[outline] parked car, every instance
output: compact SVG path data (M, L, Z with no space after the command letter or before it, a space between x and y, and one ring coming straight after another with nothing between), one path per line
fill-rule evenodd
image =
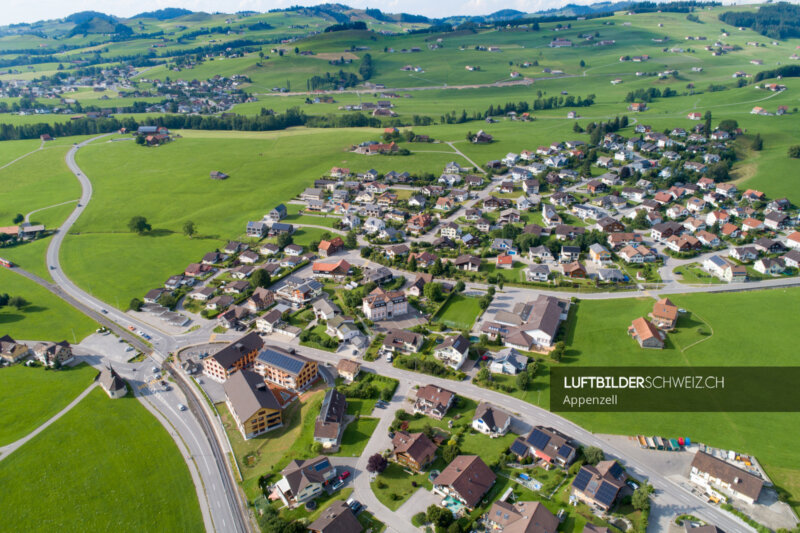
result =
M339 479L341 481L343 481L348 478L351 474L349 470L345 470L340 474Z
M358 501L352 498L351 498L346 501L346 504L351 510L354 514L358 514L358 513L362 508L362 504Z
M341 489L344 484L344 482L340 480L338 480L333 484L332 489L333 491L337 491Z

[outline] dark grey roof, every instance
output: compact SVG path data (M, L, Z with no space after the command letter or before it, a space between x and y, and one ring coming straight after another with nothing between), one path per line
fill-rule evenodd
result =
M242 370L234 374L224 383L224 390L239 420L243 422L249 419L254 413L263 408L275 410L281 410L281 406L271 390L266 384L263 377L251 370Z
M257 332L251 332L238 340L233 342L215 354L208 356L212 358L225 369L229 368L234 363L252 351L259 350L263 345L263 341Z

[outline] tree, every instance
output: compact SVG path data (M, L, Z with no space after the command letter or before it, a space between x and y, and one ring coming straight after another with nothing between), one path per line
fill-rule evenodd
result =
M527 372L522 372L517 375L516 384L517 388L523 391L526 391L530 385L530 377Z
M22 214L18 214L14 217L13 222L14 224L18 224L24 221L24 217Z
M135 140L136 144L140 145L144 145L145 144L145 140L144 136L140 135L135 136Z
M452 513L449 509L434 504L429 506L426 513L426 516L429 522L440 528L446 528L454 521Z
M356 233L353 229L347 233L344 239L345 246L349 249L354 249L358 246Z
M720 130L731 132L738 128L738 121L731 119L727 119L720 122L718 126Z
M755 151L761 151L763 148L763 141L760 135L761 134L756 134L752 142L751 148Z
M147 221L145 217L141 216L133 216L128 223L128 227L130 231L141 235L142 234L152 229L150 224Z
M648 485L643 485L636 489L633 494L631 502L634 508L640 511L645 511L649 509L650 505L650 500L649 496L652 491L652 486Z
M195 233L196 235L196 227L193 221L186 221L183 226L183 234L191 238Z
M583 449L583 454L589 464L595 465L604 460L604 453L602 449L598 447L591 446Z
M789 147L788 152L789 157L794 158L800 158L800 145L794 145Z
M322 444L319 442L313 442L311 446L311 450L313 454L318 454L322 452Z
M462 293L465 289L465 283L461 280L459 280L456 284L454 290L458 293Z
M369 457L366 469L371 473L380 473L384 471L387 467L388 463L387 459L380 454L376 453Z
M559 362L563 357L565 349L564 341L560 341L556 343L554 349L550 352L550 356L554 361Z
M136 311L140 311L142 307L142 301L137 298L133 298L130 302L129 307L131 310Z
M581 68L585 67L586 65L585 61L583 60L581 60L580 63L579 62Z
M423 292L425 296L429 301L438 302L442 300L443 296L441 284L436 282L432 282L425 285L423 289Z
M457 457L461 454L461 450L457 444L448 444L442 448L442 456L446 463L450 463Z
M28 305L30 303L21 296L13 296L8 300L8 304L18 310Z
M280 233L277 238L277 246L283 248L293 243L292 236L288 233Z
M712 115L710 111L706 111L704 115L704 121L705 119L704 128L704 132L707 137L711 134L711 125Z
M484 367L478 371L476 375L476 379L481 382L491 381L490 380L491 376L489 371L488 368Z
M266 289L271 283L271 276L266 270L262 269L258 269L252 273L250 280L250 286L253 288L261 287Z
M628 166L624 166L620 169L619 178L623 180L627 180L631 175L631 171L629 167Z
M0 294L0 308L5 307L9 302L10 298L8 294L7 293L4 293Z

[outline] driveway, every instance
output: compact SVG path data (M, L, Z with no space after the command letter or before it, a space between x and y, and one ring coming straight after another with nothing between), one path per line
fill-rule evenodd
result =
M422 512L424 513L430 505L439 503L442 498L433 494L425 488L421 487L395 512L410 520L415 514Z

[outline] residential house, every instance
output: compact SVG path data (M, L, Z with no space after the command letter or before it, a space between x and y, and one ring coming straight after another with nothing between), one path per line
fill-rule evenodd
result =
M472 428L493 438L504 436L508 433L512 420L512 416L505 411L491 405L485 402L481 402L476 409L472 421Z
M336 367L338 376L342 378L345 382L350 383L354 382L359 374L361 365L357 362L346 358L341 358Z
M598 243L593 243L589 248L589 252L591 260L597 265L602 265L606 264L611 261L611 252L602 245Z
M533 282L547 282L549 278L550 274L550 269L547 265L543 264L533 264L528 267L525 271L526 280Z
M321 257L328 257L344 249L344 240L340 237L336 237L330 240L321 240L318 246L318 252Z
M322 444L324 449L334 449L338 448L343 431L347 404L345 395L334 388L327 390L322 402L319 415L316 420L313 437L314 441Z
M494 502L486 515L486 520L492 531L496 531L500 533L554 533L559 529L560 519L551 513L540 501L521 501L511 502L498 500Z
M374 321L392 319L407 314L408 310L408 306L406 297L404 291L386 291L379 286L362 299L362 310L367 318Z
M561 265L562 273L565 277L574 278L586 278L586 271L579 261L572 261L574 262L566 263Z
M322 511L317 520L308 525L308 528L311 533L361 533L364 529L351 508L343 501L339 500L334 502Z
M265 380L293 392L303 391L315 381L318 375L318 363L301 355L272 346L265 346L255 358L254 371L263 376Z
M405 431L397 431L392 439L392 450L391 459L399 464L416 472L419 472L423 470L436 459L436 452L437 446L423 433L409 433Z
M521 354L514 348L505 348L493 354L492 360L488 367L490 372L495 373L499 373L511 375L515 375L525 370L529 361L529 359Z
M470 343L468 339L459 334L459 335L447 337L442 343L438 345L434 351L434 356L447 366L458 371L469 356Z
M588 465L583 465L572 483L572 496L592 507L598 508L603 511L608 511L615 503L625 484L627 476L622 467L614 460L600 461L596 466Z
M477 272L480 268L481 260L477 257L469 255L461 255L453 261L454 266L460 270Z
M424 336L410 331L399 329L389 329L386 333L380 350L383 353L394 353L398 352L407 353L417 353L424 343Z
M52 367L59 366L70 363L74 359L71 345L65 340L57 343L53 342L41 342L34 346L33 350L33 354L37 360L47 367Z
M331 464L329 458L321 456L306 460L294 460L280 472L284 477L275 485L277 494L288 505L298 505L313 499L322 494L324 487L333 482L337 477L336 470Z
M230 377L224 384L227 406L243 438L247 440L282 426L282 410L283 406L274 393L267 385L261 376L249 370L241 370Z
M693 459L689 476L692 482L704 488L708 493L720 493L751 505L758 501L764 485L764 480L746 471L731 464L724 460L702 451L698 451Z
M275 302L274 293L271 291L262 287L257 287L244 304L244 305L250 312L255 313L268 308Z
M782 258L762 258L755 262L753 269L760 273L770 275L781 275L786 269L786 264Z
M204 374L214 380L224 383L235 372L250 366L263 346L263 341L257 332L251 332L226 346L216 353L206 356L202 361Z
M447 412L452 405L456 397L455 393L434 385L426 385L421 387L417 391L414 406L414 412L440 420L444 417Z
M509 449L521 459L529 455L563 468L567 467L576 459L578 446L566 435L550 427L536 426L524 437L518 437Z
M496 480L496 475L483 461L478 455L460 455L453 460L434 480L433 492L446 497L449 496L458 500L469 509L473 509L480 503L482 498L491 488Z
M340 259L337 261L319 261L314 263L312 269L312 275L317 278L324 278L343 279L349 275L352 271L352 267L349 262L344 259Z
M633 320L628 329L628 334L636 340L642 348L650 348L663 349L666 335L661 331L652 323L642 316Z

